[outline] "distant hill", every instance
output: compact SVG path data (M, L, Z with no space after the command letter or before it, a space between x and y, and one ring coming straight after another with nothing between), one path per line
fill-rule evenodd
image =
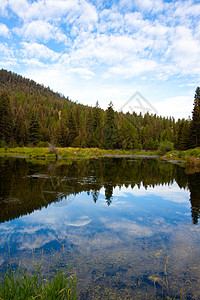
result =
M114 148L131 149L157 149L161 143L165 143L170 148L173 143L176 148L188 148L187 144L189 121L179 120L176 122L174 118L166 118L155 115L143 114L115 112L111 101L106 111L100 108L97 102L95 107L85 106L81 104L74 103L60 94L51 91L49 87L45 87L21 76L2 69L0 73L0 135L1 146L10 145L14 146L35 145L43 146L48 144L48 142L52 142L60 146Z

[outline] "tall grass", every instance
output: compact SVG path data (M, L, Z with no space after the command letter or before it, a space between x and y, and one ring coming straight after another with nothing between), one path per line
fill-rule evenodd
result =
M41 265L35 267L35 272L30 276L26 270L21 270L20 267L15 271L9 268L3 276L2 274L2 282L0 286L0 299L7 300L27 300L31 299L49 300L62 299L73 300L77 298L76 284L77 282L73 275L67 276L67 274L58 270L56 272L51 279L45 279L41 277L40 272Z
M192 167L199 166L200 166L200 162L199 158L197 158L194 156L188 156L186 160L186 166Z
M17 147L15 148L0 148L0 156L13 157L21 157L30 159L45 160L55 160L55 154L57 158L65 160L77 158L94 158L115 155L155 155L156 153L155 151L151 152L150 151L146 152L145 151L129 150L128 151L124 150L108 150L96 148L75 148L69 147L65 148L53 147L48 148L48 147L22 147Z

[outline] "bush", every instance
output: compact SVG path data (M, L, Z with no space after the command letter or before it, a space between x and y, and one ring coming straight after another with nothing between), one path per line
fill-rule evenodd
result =
M48 147L49 143L47 142L40 141L37 145L37 147L39 147L43 148L44 147Z
M154 142L152 138L151 138L147 141L146 146L146 150L153 150L154 148Z
M165 153L173 150L174 148L174 144L172 142L168 141L163 141L162 143L161 141L159 148L158 147L158 152L160 155L164 155Z
M6 148L7 146L6 142L4 140L0 140L0 148Z
M142 148L142 144L137 141L135 142L134 143L134 149L141 150Z
M186 166L192 167L196 167L194 166L200 165L200 160L197 158L193 156L188 156L186 160Z

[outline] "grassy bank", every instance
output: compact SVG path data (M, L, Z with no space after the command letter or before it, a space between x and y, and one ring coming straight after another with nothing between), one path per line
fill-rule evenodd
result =
M192 162L192 160L198 163L199 160L200 162L200 147L196 148L183 151L173 150L169 152L168 152L164 155L163 156L164 159L171 160L181 160L185 162L186 164L186 162L190 163L190 161ZM191 157L192 159L191 161Z
M23 300L36 299L46 300L47 299L62 299L73 300L77 298L76 283L76 279L71 275L69 276L65 273L58 270L56 272L51 279L45 279L41 277L39 272L40 266L35 267L35 272L31 275L26 271L19 268L15 271L10 268L7 271L2 277L0 288L0 299L5 300L10 300L19 299Z
M183 151L174 150L169 152L162 156L162 158L168 161L175 161L182 162L183 166L187 167L186 168L186 173L191 173L200 172L200 147L196 148Z
M82 158L87 158L85 159L94 158L114 156L127 156L131 155L140 156L159 156L163 159L169 161L178 161L183 163L186 167L188 166L193 167L200 166L200 148L196 148L183 151L173 150L168 152L163 155L159 151L131 150L110 150L95 148L75 148L69 147L65 148L61 148L57 147L56 150L61 162L63 161ZM25 158L29 160L43 161L44 163L50 161L54 161L56 157L54 153L51 153L48 147L18 147L14 148L0 148L0 157L8 157Z
M73 148L69 147L67 148L56 148L58 154L61 159L65 159L86 158L95 158L116 155L156 155L156 151L142 151L132 150L128 151L124 150L108 150L96 148ZM51 153L48 147L43 148L37 147L17 147L15 148L0 148L0 156L5 157L5 156L10 157L26 158L30 159L47 160L55 160L55 154Z

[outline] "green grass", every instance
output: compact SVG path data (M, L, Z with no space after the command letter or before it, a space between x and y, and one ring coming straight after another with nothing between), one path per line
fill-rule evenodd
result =
M58 269L51 279L45 279L41 277L39 272L41 266L36 266L33 274L30 276L26 270L21 270L20 267L15 271L9 268L3 276L2 274L2 282L0 286L0 299L7 300L21 300L38 299L49 300L62 299L73 300L77 298L76 283L76 279L71 275L69 276L64 272L59 271Z
M163 156L164 159L171 160L180 160L187 161L188 157L194 157L198 160L196 161L200 160L200 147L196 148L183 151L173 150L169 152L168 152L164 155Z
M154 155L157 153L154 151L146 151L128 150L130 151L122 150L108 150L96 148L71 148L73 147L61 148L57 147L56 149L58 154L61 158L62 159L87 158L95 158L108 156L115 155ZM46 160L55 160L55 154L50 153L50 151L48 147L17 147L15 148L0 148L0 156L15 157L16 157L41 160L45 161Z

